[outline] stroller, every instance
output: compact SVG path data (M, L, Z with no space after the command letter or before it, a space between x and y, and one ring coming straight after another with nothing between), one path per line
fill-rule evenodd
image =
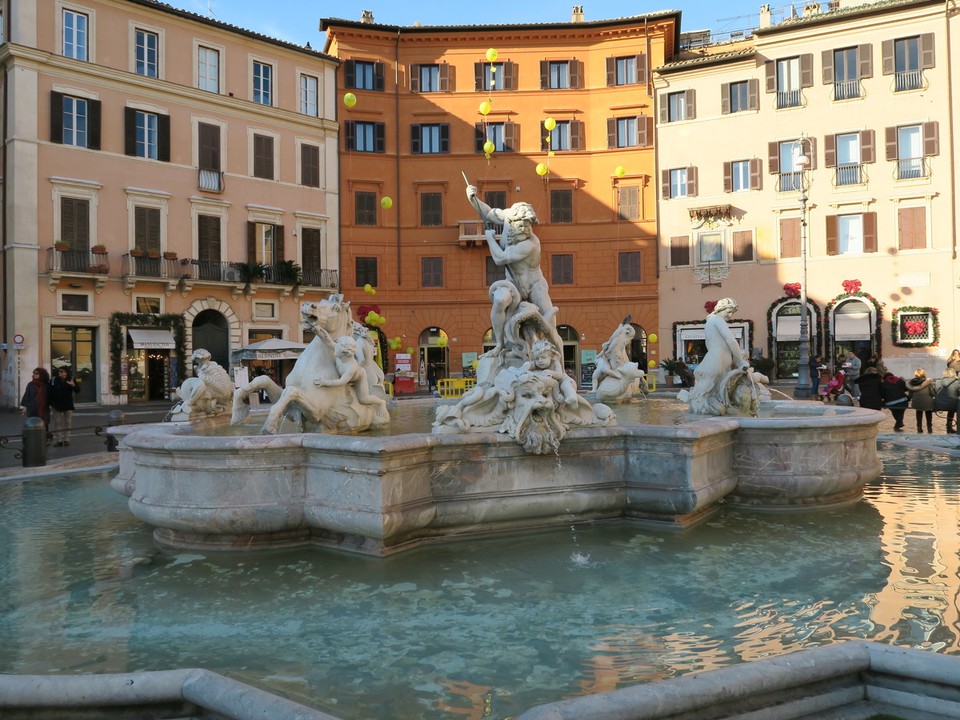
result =
M832 401L835 402L839 396L845 392L846 374L842 371L838 370L826 385L822 386L819 391L819 400L826 402Z

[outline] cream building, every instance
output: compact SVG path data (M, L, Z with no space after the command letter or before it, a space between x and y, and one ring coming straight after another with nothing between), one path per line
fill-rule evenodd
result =
M81 401L105 403L165 398L190 370L185 361L194 347L206 347L222 365L230 364L233 349L270 336L300 341L298 297L320 297L338 287L339 216L335 79L337 61L327 55L148 0L47 0L4 3L2 65L4 152L2 160L2 349L0 353L0 405L15 406L34 366L70 366L81 381Z
M777 378L796 377L800 320L799 283L806 279L812 354L822 354L827 361L851 349L864 360L880 352L891 371L911 375L916 366L940 375L945 357L958 342L956 198L953 103L955 22L949 14L952 4L938 0L887 0L876 3L809 3L801 16L770 26L769 6L762 8L760 27L749 41L700 49L656 70L661 356L678 355L694 365L703 353L702 326L707 304L729 295L740 303L733 327L747 350L775 359Z

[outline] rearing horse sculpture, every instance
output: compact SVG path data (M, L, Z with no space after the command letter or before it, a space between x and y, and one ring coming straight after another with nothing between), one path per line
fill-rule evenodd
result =
M332 294L325 301L301 303L301 327L314 333L315 337L298 359L287 378L283 389L266 375L260 376L234 392L232 424L240 424L249 412L249 395L264 390L273 404L261 432L265 434L277 434L282 419L289 414L299 416L301 430L305 432L354 432L389 424L390 418L384 398L383 374L374 359L374 348L364 326L353 321L350 314L350 303L339 294Z

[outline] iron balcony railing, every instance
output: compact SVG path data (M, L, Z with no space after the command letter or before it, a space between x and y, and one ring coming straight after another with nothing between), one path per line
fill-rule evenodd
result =
M123 275L135 277L148 278L168 279L181 277L180 260L164 257L157 253L145 253L141 255L137 253L128 253L123 255Z
M866 183L865 167L861 164L847 164L843 165L838 165L835 169L835 185L839 186L858 185Z
M89 274L109 274L109 261L108 254L104 252L95 252L85 249L69 249L61 250L53 247L48 249L46 266L47 272L59 272Z
M778 192L793 192L803 190L803 171L780 172L778 179Z
M912 70L910 71L903 71L895 73L895 92L923 89L923 75L922 70Z
M906 179L915 179L928 177L929 171L925 158L903 158L897 160L897 179L901 180Z
M850 80L846 81L838 81L834 83L834 100L843 100L857 98L861 97L861 88L858 80Z
M777 91L777 107L780 109L801 106L802 103L801 90L789 90L787 91Z
M197 281L236 283L244 283L250 281L251 267L244 263L199 260L195 259L183 259L179 262L179 277ZM327 288L333 289L339 287L338 271L334 269L310 268L303 268L301 272L300 284L304 286ZM296 279L290 275L290 267L281 263L265 264L260 266L261 277L257 277L255 281L267 284L284 285L296 285Z
M198 174L198 181L199 189L203 191L214 192L223 192L225 188L224 173L221 171L215 170L199 169Z

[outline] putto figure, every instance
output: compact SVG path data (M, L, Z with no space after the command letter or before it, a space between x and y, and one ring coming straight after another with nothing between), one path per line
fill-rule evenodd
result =
M176 392L181 401L171 409L169 417L173 420L187 420L219 415L229 408L234 390L234 385L226 370L213 360L210 351L198 347L191 356L195 377L188 378Z

